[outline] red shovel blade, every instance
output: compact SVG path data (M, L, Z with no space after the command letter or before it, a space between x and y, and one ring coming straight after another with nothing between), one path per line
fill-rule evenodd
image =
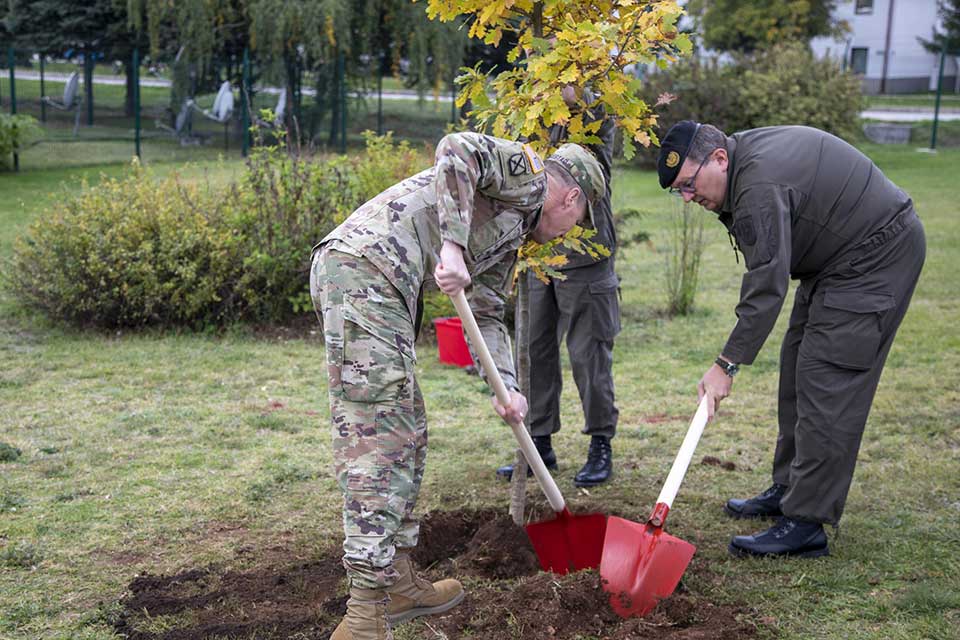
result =
M696 550L695 546L664 532L661 526L642 524L611 516L607 522L600 572L602 578L605 582L604 589L610 593L610 605L620 617L643 616L653 610L659 601L671 595L679 582Z
M573 515L565 508L556 518L526 525L526 531L534 547L543 570L563 575L570 572L599 567L603 553L607 516L599 514Z

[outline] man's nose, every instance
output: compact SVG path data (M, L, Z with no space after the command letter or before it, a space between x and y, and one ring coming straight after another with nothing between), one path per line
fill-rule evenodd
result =
M687 191L683 191L682 194L683 202L688 203L692 201L696 193Z

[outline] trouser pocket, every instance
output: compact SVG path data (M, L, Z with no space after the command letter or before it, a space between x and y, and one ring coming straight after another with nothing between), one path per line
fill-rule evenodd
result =
M843 368L855 370L869 370L876 360L882 341L885 315L896 305L895 297L887 293L835 290L826 290L819 305L815 301L811 308L810 319L801 347L805 356L834 364Z
M399 397L406 386L412 369L410 358L399 349L395 340L392 344L387 336L378 335L377 327L369 327L368 319L346 303L342 308L343 330L342 356L340 371L340 393L344 399L356 402L381 402L393 400Z

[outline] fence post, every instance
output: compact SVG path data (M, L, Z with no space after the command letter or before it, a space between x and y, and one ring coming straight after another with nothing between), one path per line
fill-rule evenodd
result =
M249 76L250 72L249 49L245 47L243 53L241 88L242 118L242 156L247 157L250 146L250 126L249 97Z
M384 135L383 128L382 94L382 83L383 71L384 55L382 51L378 56L377 77L378 104L377 117L377 135L380 136Z
M10 111L14 116L17 112L17 106L15 82L15 51L12 45L8 49L8 62L10 77L10 98L11 102ZM14 171L19 171L19 156L15 147L13 153L14 167Z
M40 88L41 102L40 106L41 108L41 122L46 123L46 104L44 100L45 96L45 57L42 52L40 55Z
M87 126L93 126L93 116L94 112L93 97L93 87L94 65L92 54L89 50L84 50L84 76L87 112Z
M936 144L938 123L942 91L944 69L946 53L946 38L945 37L942 45L939 63L939 68L935 107L934 119L932 127L932 133L930 146L931 150L936 150Z
M456 103L457 96L456 81L456 70L454 69L453 75L451 83L451 100L452 104L451 109L451 123L456 125L458 117L458 111Z
M133 89L134 93L133 97L134 107L135 131L135 152L137 157L142 159L141 150L141 114L139 69L140 65L138 48L134 48L132 60Z
M344 52L340 51L340 56L337 60L337 68L340 81L340 153L347 153L347 83L345 69L346 65Z

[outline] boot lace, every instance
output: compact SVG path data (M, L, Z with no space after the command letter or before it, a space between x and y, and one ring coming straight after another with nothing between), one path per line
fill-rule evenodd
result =
M775 524L770 530L770 534L776 539L780 539L790 534L797 527L797 522L787 517L780 517Z
M604 440L593 440L589 448L587 459L589 463L597 463L601 461L609 449L609 442Z
M761 498L770 498L783 493L786 487L779 484L775 483L771 486L760 495Z

